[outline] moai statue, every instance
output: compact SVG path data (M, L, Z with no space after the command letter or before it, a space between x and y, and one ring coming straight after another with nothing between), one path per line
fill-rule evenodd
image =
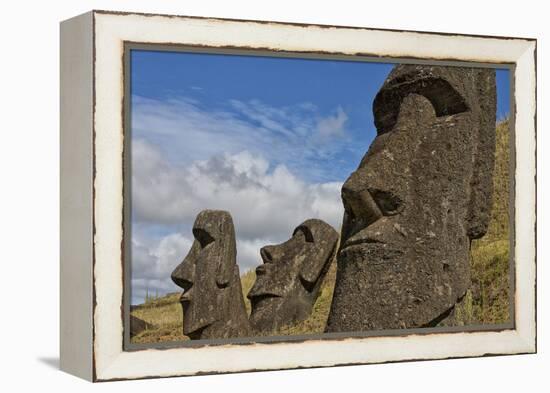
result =
M251 312L250 321L253 331L263 334L274 332L283 326L293 324L307 318L311 313L313 305L319 294L320 286L334 256L339 236L337 232L329 225L323 221L316 219L309 219L296 227L291 238L282 244L265 246L260 251L263 262L256 270L256 280L248 295L251 302Z
M249 325L241 287L239 269L236 263L236 250L235 233L232 219L229 213L224 211L204 210L198 214L193 227L194 242L188 254L180 265L176 267L171 276L173 281L184 290L180 300L183 310L183 333L191 339L212 339L244 337L249 335Z
M447 317L470 285L469 258L470 241L483 236L487 230L491 205L495 142L496 87L494 70L482 68L400 65L393 69L374 100L373 109L378 134L355 172L346 180L341 192L345 210L340 245L337 258L337 275L333 300L326 328L326 332L341 332L434 326Z

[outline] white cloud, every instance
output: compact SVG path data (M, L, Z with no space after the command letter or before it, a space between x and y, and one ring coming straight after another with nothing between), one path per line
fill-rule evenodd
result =
M186 255L193 241L191 228L197 214L204 209L220 209L229 211L233 217L237 239L237 261L242 273L262 262L258 250L265 245L282 242L290 237L294 228L308 218L321 218L339 230L343 213L340 191L342 183L323 181L337 167L331 157L347 142L346 129L347 115L341 107L322 117L317 107L309 102L291 107L274 108L257 101L230 101L226 110L201 108L200 102L185 98L162 101L133 96L132 127L132 286L133 302L142 302L146 292L163 294L180 290L171 282L170 274Z
M321 218L337 228L339 227L343 212L340 196L341 183L335 182L316 184L308 184L297 177L283 165L278 165L270 171L269 163L261 156L253 155L246 151L233 155L225 154L213 157L204 161L197 161L187 167L173 166L166 162L153 146L142 140L136 140L133 145L132 166L133 164L132 191L133 214L136 221L157 224L176 224L184 222L192 222L198 213L205 208L227 210L232 214L238 236L246 239L267 238L282 239L290 233L294 227L306 219L313 217Z
M178 233L173 233L156 240L146 239L147 244L134 240L132 244L132 304L142 303L146 294L153 295L162 295L173 292L180 292L181 288L177 287L170 278L172 272L183 260L189 251L193 241L192 234L188 237ZM272 239L256 239L250 240L237 238L237 261L241 274L255 267L261 263L261 259L259 251L261 247L275 243Z
M145 291L163 293L177 291L177 287L171 283L170 273L183 259L189 250L193 240L190 229L197 214L204 209L221 209L231 212L235 226L237 241L237 260L242 273L260 263L259 249L268 244L278 243L289 238L294 228L308 218L321 218L339 230L343 213L340 196L341 182L309 184L298 178L282 164L271 169L266 159L246 151L236 154L223 154L182 167L169 164L155 147L143 140L135 140L133 144L132 201L134 226L142 229L133 231L132 258L132 277L134 300L143 298ZM160 238L143 229L148 227L163 228L167 231L176 226L187 228L189 233L170 233Z
M324 142L334 137L341 138L345 136L345 131L344 127L348 117L341 107L338 107L337 112L335 116L328 116L328 117L319 119L317 126L317 135L322 142Z
M195 160L204 159L221 151L233 154L246 150L256 154L261 154L271 163L284 163L292 169L299 169L303 177L318 176L319 172L325 170L329 172L333 169L329 166L312 165L315 159L327 160L353 143L347 134L345 127L348 117L341 107L335 108L332 113L322 114L316 106L307 102L289 107L273 107L256 100L244 101L232 100L224 106L216 108L203 108L198 101L184 97L160 101L133 95L132 100L132 127L133 137L139 137L163 146L163 153L169 161L189 164Z
M247 271L257 266L262 263L259 250L263 247L270 244L274 243L273 239L266 238L268 239L261 238L249 240L250 239L237 238L237 261L239 265L241 275ZM291 234L287 235L290 237Z
M237 100L232 100L231 103L234 109L246 117L252 124L257 123L257 125L270 131L275 135L279 134L292 140L308 133L308 130L312 128L313 124L312 118L316 109L315 107L304 105L294 108L275 108L264 104L256 100L245 102Z
M190 248L193 240L176 232L160 239L159 243L156 243L150 239L138 239L134 235L132 241L132 295L133 301L138 303L142 302L147 292L151 295L157 294L164 294L170 292L176 292L180 290L170 279L171 273L174 269L183 259Z

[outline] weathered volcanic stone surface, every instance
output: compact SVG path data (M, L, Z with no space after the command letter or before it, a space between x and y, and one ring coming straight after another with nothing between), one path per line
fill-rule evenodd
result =
M236 261L236 250L235 233L232 219L229 213L224 211L204 210L198 214L193 227L194 242L188 254L183 261L172 273L172 280L184 290L180 300L183 310L183 333L192 339L212 339L242 337L249 335L249 325L242 292L239 270Z
M321 220L315 219L309 219L296 227L291 238L282 244L265 246L260 251L263 262L256 270L256 280L247 297L251 300L251 313L250 320L253 331L264 334L273 332L283 326L293 324L305 319L311 314L313 305L319 294L320 287L336 251L339 234L328 224Z
M495 140L496 91L494 69L400 65L394 68L374 100L373 108L378 134L356 171L352 173L343 186L342 195L345 211L337 261L338 267L334 295L326 328L326 332L338 332L434 326L451 312L456 302L463 297L470 283L469 260L470 241L483 236L487 230L491 201Z
M130 315L130 336L132 337L152 327L153 326L143 320L134 316L135 315Z

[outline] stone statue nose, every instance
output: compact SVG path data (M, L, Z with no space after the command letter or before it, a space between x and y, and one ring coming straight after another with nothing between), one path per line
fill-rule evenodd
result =
M260 253L264 264L265 263L273 263L275 259L276 261L278 258L280 253L278 252L278 248L275 246L265 246L261 248Z
M341 193L345 210L350 218L362 221L365 225L369 225L382 217L383 215L368 189L367 187L354 187L354 185L346 182L343 187Z
M188 291L193 285L195 278L195 274L194 264L186 258L173 272L171 276L172 281L177 285L186 291Z

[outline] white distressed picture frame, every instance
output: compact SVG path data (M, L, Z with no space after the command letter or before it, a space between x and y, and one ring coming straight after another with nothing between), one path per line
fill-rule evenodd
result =
M61 369L91 381L127 379L327 366L536 352L536 247L536 39L486 37L310 25L93 11L61 23ZM123 311L124 275L123 251L124 174L124 43L165 44L180 46L272 51L287 53L382 57L388 59L439 60L513 65L515 152L514 194L515 218L514 259L515 287L513 328L496 331L464 331L308 340L301 342L283 342L211 345L160 349L124 350L124 318Z

